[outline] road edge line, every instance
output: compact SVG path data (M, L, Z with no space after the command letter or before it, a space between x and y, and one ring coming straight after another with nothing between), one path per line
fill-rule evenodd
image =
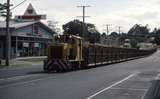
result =
M119 81L111 85L110 86L103 89L88 97L85 99L91 99L103 92L110 89L115 86L131 78L137 74L138 73L134 73L130 75Z

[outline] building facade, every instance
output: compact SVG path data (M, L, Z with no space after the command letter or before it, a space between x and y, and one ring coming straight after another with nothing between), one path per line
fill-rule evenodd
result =
M33 15L31 12L31 15L24 15L27 16L23 19L20 19L16 18L10 21L10 25L11 43L11 48L10 52L11 54L11 58L19 57L36 56L45 56L46 54L46 49L48 44L52 42L53 42L54 34L56 34L56 33L43 23L40 20L40 16L38 20L37 17L37 15ZM7 24L3 21L1 21L0 24L0 58L5 58L6 44L6 29L5 24ZM33 10L33 8L30 3L29 7L30 9L28 10ZM30 11L33 12L35 13L35 11Z

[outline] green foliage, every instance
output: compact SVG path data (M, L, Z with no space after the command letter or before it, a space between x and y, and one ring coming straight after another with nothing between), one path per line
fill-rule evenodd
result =
M150 33L150 37L154 37L154 40L151 42L158 44L156 45L160 45L160 29L155 28L151 34Z
M137 48L138 41L135 39L130 39L130 43L133 48Z
M120 37L119 36L119 41L122 43L124 43L125 39L129 38L128 37L126 33L123 33L119 35Z
M148 33L149 35L150 28L149 30L148 25L144 26L137 24L136 24L128 31L128 35L141 37L145 37Z
M148 27L148 25L144 26L137 24L136 24L127 32L129 33L123 33L119 34L115 32L113 32L109 35L110 39L114 40L118 40L120 44L124 44L125 43L125 39L129 39L132 47L135 48L137 48L137 44L143 42L149 42L154 43L158 45L160 45L160 27L159 29L155 28L151 33L150 30ZM101 34L104 35L106 34Z
M74 20L72 21L71 21L63 25L64 34L67 34L78 35L82 37L83 36L85 39L85 40L89 40L87 41L94 43L95 42L99 42L100 40L100 34L97 30L94 24L86 23L85 24L82 22L78 20ZM85 30L83 35L82 35L83 31L83 25Z
M136 24L128 31L127 38L131 40L131 43L132 47L138 47L136 45L138 44L136 43L145 42L148 40L148 37L150 29L149 30L148 25L144 26L137 24Z
M82 30L83 23L78 20L74 20L72 21L71 21L64 25L63 26L64 33L76 35L81 35L82 33L83 28Z
M136 24L127 32L129 33L123 33L119 34L115 32L112 32L109 36L110 38L114 40L115 39L116 40L117 38L120 44L124 44L125 43L125 39L130 39L131 46L134 48L137 48L137 44L141 42L149 42L149 40L151 36L150 37L151 34L154 35L157 33L152 34L151 32L150 34L150 28L149 30L148 25L144 26L137 24ZM158 43L158 38L157 41ZM160 31L159 32L160 34Z
M105 38L107 37L106 33L104 31L101 36Z
M119 38L119 34L117 32L113 32L108 36L113 39Z

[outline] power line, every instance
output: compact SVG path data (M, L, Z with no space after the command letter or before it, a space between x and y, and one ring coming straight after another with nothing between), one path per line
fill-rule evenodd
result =
M21 2L14 7L10 9L13 10L19 6L27 1L28 0L25 0Z

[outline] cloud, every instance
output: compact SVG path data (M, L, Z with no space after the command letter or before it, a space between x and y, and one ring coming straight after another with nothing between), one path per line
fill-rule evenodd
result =
M86 9L87 15L91 16L91 17L86 19L86 22L89 22L95 24L100 32L103 32L104 28L103 24L112 24L111 29L111 30L116 31L117 31L117 26L123 26L122 31L126 32L135 24L144 24L142 25L149 24L150 28L159 27L160 21L159 22L160 16L160 0L122 0L124 1L118 0L87 0L86 6L89 3L92 7ZM20 14L22 15L29 3L32 3L35 8L39 14L47 14L48 21L49 20L54 20L59 22L59 26L60 26L74 19L77 19L77 15L78 16L82 15L82 9L76 7L77 5L81 5L82 4L81 0L32 0L27 0L29 1L25 3L13 10L13 15ZM11 0L14 5L18 4L22 0Z
M160 20L159 22L160 16L160 10L159 12L160 7L160 3L156 3L159 1L157 0L150 1L148 0L136 0L131 4L133 5L129 5L124 9L120 9L116 11L113 11L107 14L100 15L97 19L102 21L98 21L95 23L101 22L101 23L103 22L111 24L119 25L123 27L123 31L126 32L135 24L140 24L144 25L149 24L150 28L159 27ZM101 28L102 31L102 27L100 26L98 27ZM118 29L114 29L112 30L116 30Z

